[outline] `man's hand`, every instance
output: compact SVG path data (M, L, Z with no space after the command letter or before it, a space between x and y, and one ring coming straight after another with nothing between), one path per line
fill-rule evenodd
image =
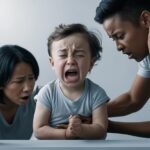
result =
M68 124L60 124L55 127L58 129L67 129L68 128Z
M92 116L87 117L87 116L78 115L83 124L91 124L92 122Z
M113 121L109 120L108 121L108 126L107 131L110 132L113 124Z

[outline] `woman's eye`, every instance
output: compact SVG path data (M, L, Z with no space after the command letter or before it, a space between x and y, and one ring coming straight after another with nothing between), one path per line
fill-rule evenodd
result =
M34 75L33 77L30 77L27 79L31 80L35 80L35 79Z
M79 54L75 56L79 57L84 57L84 55L82 54Z
M14 83L18 83L18 84L23 82L23 80L16 80L18 81L14 81Z

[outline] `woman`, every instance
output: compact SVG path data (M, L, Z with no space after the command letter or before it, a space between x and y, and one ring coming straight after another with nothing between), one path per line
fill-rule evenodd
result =
M39 75L39 67L37 62L35 58L30 52L23 48L19 46L13 45L7 45L0 47L0 139L28 139L31 137L33 129L32 128L33 116L35 108L35 104L33 100L33 96L37 93L38 89L36 89L33 93L33 89L36 81Z

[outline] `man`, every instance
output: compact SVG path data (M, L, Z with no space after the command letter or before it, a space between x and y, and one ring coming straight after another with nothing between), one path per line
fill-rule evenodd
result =
M96 10L96 14L95 19L98 23L102 24L109 37L115 41L118 51L122 51L123 54L127 54L130 59L135 59L139 64L139 69L134 81L130 89L125 93L113 100L108 103L108 113L110 117L117 116L121 116L129 114L137 111L143 107L150 97L150 0L123 0L125 1L119 0L102 0ZM130 134L131 135L145 137L150 137L150 121L142 122L121 122L109 121L109 126L108 131L114 133Z

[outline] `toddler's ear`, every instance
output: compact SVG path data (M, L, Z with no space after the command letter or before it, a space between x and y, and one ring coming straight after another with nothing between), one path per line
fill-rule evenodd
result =
M95 57L94 59L93 57L91 61L91 65L89 71L90 72L91 71L96 61Z
M49 57L49 61L53 70L54 70L54 62L52 57Z
M91 62L93 67L96 61L96 58L95 57L91 59L93 60Z
M52 66L54 65L53 58L51 57L49 57L49 61Z

